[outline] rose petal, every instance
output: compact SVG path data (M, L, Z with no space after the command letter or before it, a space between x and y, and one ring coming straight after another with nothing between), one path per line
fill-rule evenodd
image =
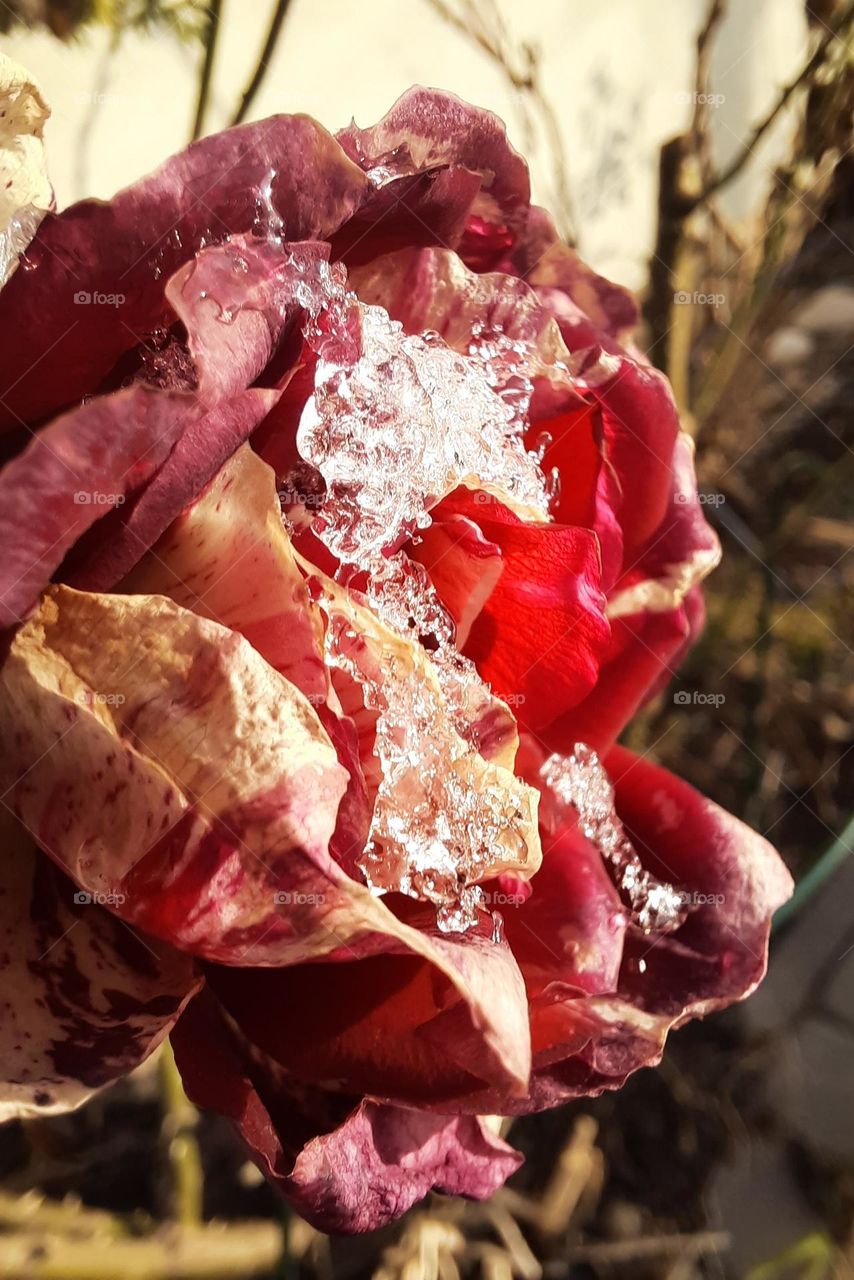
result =
M208 992L193 1001L173 1033L173 1045L188 1094L200 1106L222 1112L232 1120L261 1170L301 1214L321 1230L350 1233L372 1230L393 1221L432 1189L451 1194L487 1199L519 1165L521 1157L492 1134L477 1117L448 1117L397 1108L369 1100L333 1101L319 1090L296 1085L232 1030Z
M324 629L320 610L312 601L282 524L273 471L247 445L238 450L223 466L203 494L183 512L149 555L138 566L123 585L128 592L167 595L175 602L244 635L258 653L302 691L315 705L326 700L330 684L323 657Z
M137 935L94 901L82 901L74 886L31 841L24 829L4 807L0 821L3 845L2 884L0 888L0 951L3 971L2 1024L0 1028L0 1120L72 1110L99 1088L129 1072L157 1047L200 982L189 959L154 940Z
M638 323L638 306L628 290L601 277L580 260L576 252L561 239L551 217L544 209L534 206L529 209L524 232L512 255L512 268L538 290L553 310L560 313L562 331L572 352L601 341L603 335L618 342L623 340ZM558 292L570 303L569 307L560 307L555 296Z
M624 574L608 604L608 615L613 618L649 611L666 612L681 604L688 594L719 562L721 553L719 540L706 519L698 495L693 461L695 444L684 432L677 439L672 461L673 473L670 502L661 524L653 533L634 564Z
M636 939L631 953L642 953L646 964L642 974L636 965L625 965L620 987L626 998L647 1010L680 1020L703 1015L749 995L765 973L771 916L792 893L792 879L774 847L739 820L660 767L617 746L605 760L614 784L616 809L646 867L659 877L683 888L691 905L686 921L675 933L654 939Z
M371 193L354 216L331 239L333 258L342 260L349 266L361 264L397 248L428 244L454 245L459 240L481 188L480 175L453 164L451 167L435 168L386 180Z
M336 135L347 154L369 173L373 171L380 182L389 177L440 166L461 166L481 176L482 189L471 212L489 223L514 227L523 225L530 199L530 185L526 161L509 145L503 123L493 113L471 106L448 92L418 87L406 91L377 125L364 130L353 124Z
M19 623L76 539L114 506L140 487L161 465L187 425L202 412L194 396L134 386L114 394L94 399L58 418L29 442L27 448L0 471L0 541L5 549L0 577L0 628Z
M436 1110L487 1084L512 1097L526 1091L530 1067L530 1038L524 987L514 956L505 943L493 941L489 931L470 932L460 939L427 933L432 953L430 961L414 955L380 955L334 964L314 964L278 969L209 968L209 984L247 1037L295 1078L335 1092L366 1094L389 1101ZM431 912L420 911L426 926ZM297 1022L301 1034L292 1034Z
M472 625L492 593L504 568L500 547L487 539L473 519L450 513L444 518L434 513L433 522L407 546L408 555L426 568L443 604L454 620L456 646L462 650L470 633Z
M134 567L196 494L200 493L247 437L276 404L279 393L273 389L251 388L236 395L189 423L168 457L143 490L129 502L118 507L100 521L77 544L62 568L59 578L70 585L92 591L110 590Z
M683 653L691 634L685 605L666 612L640 614L612 619L610 643L602 657L598 680L588 695L541 731L541 736L551 749L564 753L570 752L576 742L583 742L600 752L611 746L643 703L675 675L675 664Z
M488 495L459 490L437 508L437 514L456 513L476 521L486 539L500 548L504 570L470 630L464 650L501 698L511 698L519 720L534 729L550 722L562 709L579 701L595 685L600 657L606 651L609 629L604 615L605 601L599 589L601 567L597 539L590 530L553 525L525 524Z
M283 336L301 308L297 293L308 271L329 256L329 245L314 242L283 244L252 241L246 236L231 236L226 243L201 250L168 280L164 295L187 331L188 344L198 378L198 393L204 404L211 406L250 385L264 372Z
M308 701L239 636L158 596L100 596L54 587L32 619L17 633L3 668L0 722L8 800L46 848L85 890L123 893L122 916L189 950L231 963L262 937L274 957L318 943L310 923L278 908L276 891L309 879L313 890L336 870L327 850L347 776ZM320 929L320 950L339 942Z
M0 427L37 419L94 391L121 356L170 320L163 282L198 251L203 241L249 231L262 213L261 191L268 176L271 182L270 200L293 240L326 238L352 214L370 189L366 177L325 130L308 116L276 116L264 121L239 126L197 141L148 176L106 202L87 200L44 220L28 252L29 272L17 272L0 295L0 324L6 336L0 354ZM90 300L96 295L121 299L112 306Z

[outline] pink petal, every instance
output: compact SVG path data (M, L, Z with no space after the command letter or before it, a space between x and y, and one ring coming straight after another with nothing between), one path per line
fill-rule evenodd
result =
M33 604L68 550L89 527L144 484L164 461L183 431L203 411L193 396L136 386L90 401L59 417L30 441L26 449L0 471L0 540L5 548L0 579L0 628L15 625Z
M469 105L452 94L416 86L404 93L377 125L363 130L353 123L336 136L347 154L367 172L374 171L380 179L442 166L460 166L480 175L482 189L473 206L473 213L494 225L522 226L530 200L530 185L526 162L509 144L502 122L490 112Z
M204 404L211 406L252 384L265 371L283 336L300 311L298 291L309 269L329 257L329 246L320 242L271 244L233 235L226 243L203 249L172 276L165 287L165 297L186 329L189 348L197 375L198 393Z
M123 354L170 320L163 282L197 252L203 242L249 231L259 216L261 187L271 174L271 201L293 240L326 238L351 216L370 189L367 180L328 133L308 116L276 116L261 122L242 125L202 139L167 161L160 169L106 201L85 200L57 215L47 215L27 252L27 269L18 270L0 296L0 323L5 335L0 357L0 428L38 419L94 391ZM122 298L114 305L75 302L81 292Z

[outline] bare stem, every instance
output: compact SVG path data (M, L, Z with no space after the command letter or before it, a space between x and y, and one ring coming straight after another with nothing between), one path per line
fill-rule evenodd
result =
M276 5L259 59L243 94L239 105L231 120L231 124L238 124L244 120L261 85L276 47L281 30L292 0L278 0Z
M725 168L706 183L698 198L698 203L703 201L729 183L740 173L749 160L756 147L784 109L795 92L807 83L823 63L831 43L838 38L843 38L848 28L854 20L854 0L850 0L848 5L828 28L811 56L798 74L781 92L776 102L763 119L754 128L749 138L742 149Z
M191 1227L198 1225L202 1220L203 1172L195 1131L198 1112L186 1096L169 1041L163 1046L159 1063L161 1096L163 1112L163 1134L167 1147L171 1179L172 1218L182 1226Z
M196 113L193 128L192 137L193 141L201 136L209 98L216 47L219 33L222 0L210 0L208 8L208 19L204 41L204 57L199 85Z

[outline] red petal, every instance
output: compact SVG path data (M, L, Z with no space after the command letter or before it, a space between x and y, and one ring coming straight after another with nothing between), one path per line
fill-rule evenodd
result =
M433 512L436 519L447 513L461 514L476 521L487 540L500 548L504 568L501 576L472 627L464 650L500 698L511 699L519 721L534 728L547 724L561 709L577 702L596 682L599 660L607 645L608 625L604 616L604 599L599 590L601 568L597 538L588 530L555 525L536 525L523 522L488 495L459 490Z
M459 939L434 934L424 936L433 953L430 962L415 955L380 955L358 960L343 952L340 963L303 965L281 969L240 969L221 967L208 970L210 985L245 1035L295 1078L335 1092L370 1095L389 1101L436 1110L488 1084L510 1097L526 1092L530 1067L530 1043L524 986L512 952L505 944L476 932Z
M610 752L605 762L614 782L616 809L646 867L661 879L676 883L687 892L693 905L684 924L676 933L655 939L636 938L631 953L645 957L645 972L630 964L624 968L620 987L627 997L649 1011L682 1020L707 1013L748 995L765 974L771 915L792 893L792 879L778 854L766 840L672 774L618 746Z
M495 587L504 567L500 546L487 540L475 521L461 515L449 514L444 518L435 513L433 523L420 533L418 542L409 543L408 555L429 570L430 578L446 608L456 623L456 643L460 650L464 647L472 626Z
M392 1222L431 1190L486 1199L519 1167L521 1157L488 1131L477 1117L440 1116L357 1099L333 1101L320 1090L296 1085L232 1032L208 992L191 1004L173 1033L173 1045L188 1094L197 1104L229 1116L265 1176L317 1229L348 1234L372 1230Z

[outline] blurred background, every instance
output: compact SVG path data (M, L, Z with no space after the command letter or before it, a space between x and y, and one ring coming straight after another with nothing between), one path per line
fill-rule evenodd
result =
M595 268L639 292L645 319L637 341L668 374L697 449L701 498L724 543L724 563L707 584L708 626L672 685L633 723L627 738L757 828L778 846L799 882L795 899L776 919L768 982L746 1005L674 1034L661 1067L638 1074L621 1093L512 1123L508 1137L529 1157L523 1170L486 1206L433 1198L392 1229L358 1240L332 1241L287 1214L219 1121L193 1112L165 1054L73 1115L9 1126L0 1131L0 1275L44 1278L265 1276L395 1280L737 1277L741 1280L819 1280L854 1276L854 926L852 662L854 491L854 4L835 0L412 0L0 0L1 49L36 75L53 110L44 135L59 208L87 195L108 196L199 134L279 111L307 111L329 127L372 124L410 83L439 86L496 111L531 164L535 194Z

